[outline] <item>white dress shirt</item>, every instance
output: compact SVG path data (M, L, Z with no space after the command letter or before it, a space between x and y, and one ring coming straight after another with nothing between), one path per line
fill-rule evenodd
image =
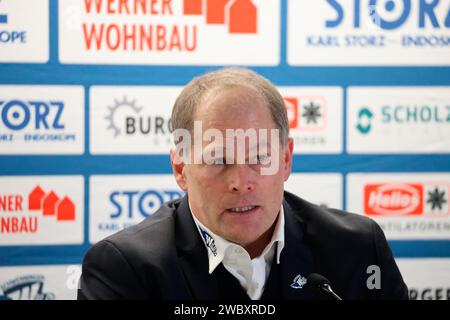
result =
M199 221L191 211L194 220L205 245L208 254L209 262L209 273L211 274L220 263L236 278L252 300L256 300L260 299L262 294L270 271L271 265L275 252L277 252L276 264L280 264L280 256L284 246L284 211L282 205L270 243L264 249L260 256L251 259L247 251L241 246L226 240L212 232Z

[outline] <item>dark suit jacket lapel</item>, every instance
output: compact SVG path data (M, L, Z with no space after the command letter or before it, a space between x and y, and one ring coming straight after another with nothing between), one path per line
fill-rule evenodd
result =
M316 295L305 285L301 288L293 288L292 285L296 276L300 275L305 278L313 271L313 259L310 249L305 243L304 235L306 225L298 216L298 214L294 214L293 210L285 200L283 204L285 216L285 246L281 254L281 288L284 299L314 299Z
M177 246L179 254L180 265L184 274L186 281L194 299L206 300L213 299L219 299L220 297L217 280L214 273L210 275L208 270L209 266L207 252L191 214L188 204L188 199L186 195L182 200L176 212L176 224Z

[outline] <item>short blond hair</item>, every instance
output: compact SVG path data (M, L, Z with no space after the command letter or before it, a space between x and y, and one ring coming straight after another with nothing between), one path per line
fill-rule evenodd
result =
M219 90L232 87L247 87L253 90L264 98L267 103L272 118L275 124L280 131L280 142L283 144L287 143L289 132L289 124L284 101L281 95L272 83L267 79L257 73L245 68L229 67L210 72L195 78L188 83L177 98L174 105L171 118L173 130L180 129L184 129L192 131L196 109L203 101L206 96L213 91Z

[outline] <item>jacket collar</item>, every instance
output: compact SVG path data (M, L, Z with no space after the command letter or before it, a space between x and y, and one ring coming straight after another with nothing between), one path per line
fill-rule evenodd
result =
M226 258L229 253L229 248L240 248L244 250L240 245L231 242L214 233L201 223L190 210L192 214L192 217L202 238L208 254L209 266L209 273L211 274ZM284 247L285 238L284 235L285 230L284 227L285 223L284 218L284 211L283 206L281 206L272 237L269 243L260 255L266 257L271 249L275 253L276 263L279 264L281 253ZM267 262L272 264L272 261Z
M306 285L305 281L309 274L313 272L314 263L311 251L304 236L306 229L306 224L301 218L301 211L296 213L285 199L283 204L285 215L285 247L281 255L281 285L283 298L289 300L306 300L313 299L316 295Z
M176 244L178 249L180 265L187 283L192 293L194 299L201 300L210 300L219 299L220 295L217 280L215 274L209 274L208 269L208 257L204 245L191 214L189 208L187 194L181 201L176 212L175 224Z
M176 211L176 221L175 228L180 264L184 274L187 283L192 292L193 298L201 300L212 300L221 298L215 273L209 274L209 267L207 251L205 249L204 243L199 233L189 208L187 195L181 201ZM295 213L287 201L283 200L283 204L285 221L285 245L280 257L281 261L280 269L282 294L284 299L311 299L316 295L302 284L302 277L305 278L313 271L313 260L310 248L306 245L304 237L306 225L304 221L300 218L301 212Z

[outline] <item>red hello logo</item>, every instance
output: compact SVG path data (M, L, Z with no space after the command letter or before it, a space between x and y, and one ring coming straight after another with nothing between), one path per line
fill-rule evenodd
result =
M224 24L228 23L228 29L229 33L257 33L257 9L251 0L184 0L183 14L188 15L206 15L206 24Z
M364 187L364 207L365 213L369 215L388 216L417 216L423 214L423 206L424 202L423 197L423 186L420 184L394 182L396 183L369 184Z

